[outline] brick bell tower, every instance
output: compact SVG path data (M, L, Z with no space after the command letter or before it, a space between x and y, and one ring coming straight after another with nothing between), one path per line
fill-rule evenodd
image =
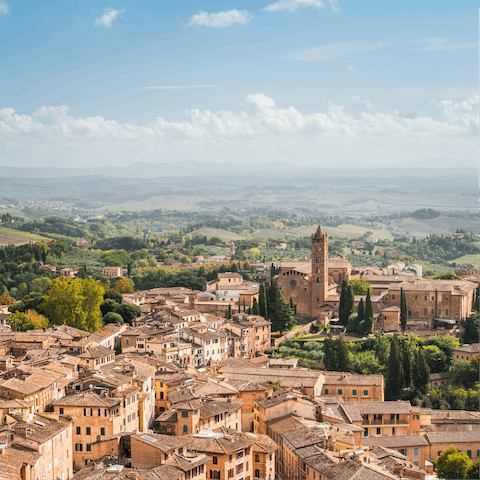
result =
M324 234L320 224L317 230L311 237L311 260L312 264L311 285L311 311L312 317L319 317L328 295L328 234Z

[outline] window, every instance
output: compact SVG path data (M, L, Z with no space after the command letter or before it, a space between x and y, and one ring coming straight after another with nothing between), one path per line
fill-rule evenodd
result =
M364 437L368 437L368 428L365 428L364 431Z
M342 395L343 391L342 389L338 389L338 395Z
M59 412L61 415L64 414L64 408L60 407Z
M44 476L47 474L47 468L45 465L42 470L43 477Z
M103 427L101 427L100 432L100 433L103 437L105 434L105 428Z
M328 395L329 394L329 390L327 389L325 389L325 395Z
M212 463L216 465L218 464L218 457L214 456L212 458Z
M126 345L129 345L129 339L126 339L125 342Z
M416 461L415 460L414 465L418 467L419 463L420 462Z
M86 427L86 435L91 435L91 427Z
M76 443L75 446L75 451L81 451L79 452L83 451L83 444L81 443Z
M258 469L256 470L255 471L255 478L259 478L260 477L260 473Z
M414 447L414 456L418 456L419 452L419 450L417 446L415 449Z
M86 450L87 452L91 452L91 444L87 444L86 446Z
M364 390L363 393L364 396L368 396L369 392L368 390Z
M442 451L437 451L437 456L440 456L442 453Z
M471 460L471 450L467 450L467 455Z
M81 435L81 427L76 427L76 433L77 435Z
M381 434L381 428L376 428L376 434L379 435Z
M229 457L229 461L232 461L232 456L230 453Z
M419 415L415 415L413 416L414 420L419 420L420 418L420 416Z
M182 415L181 413L182 418L188 418L188 411L182 411Z
M188 427L189 426L185 425L183 427L183 433L188 433Z
M392 300L395 300L395 295L392 295Z
M352 391L352 395L355 396L357 395L357 390L355 389L353 390Z

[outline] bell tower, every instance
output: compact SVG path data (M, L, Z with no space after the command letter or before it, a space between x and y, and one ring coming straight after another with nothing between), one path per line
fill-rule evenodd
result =
M325 304L328 294L328 234L324 234L320 224L317 230L311 237L311 262L312 266L311 281L311 292L312 296L311 301L311 311L312 317L319 317L322 308Z

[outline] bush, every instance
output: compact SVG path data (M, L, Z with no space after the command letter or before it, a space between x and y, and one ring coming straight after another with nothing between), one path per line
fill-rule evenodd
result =
M104 325L105 324L109 324L114 323L121 324L125 323L123 318L120 314L110 311L103 318Z

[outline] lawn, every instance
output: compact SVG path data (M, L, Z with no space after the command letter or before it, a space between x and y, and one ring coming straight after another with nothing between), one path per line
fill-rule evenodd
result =
M480 256L475 254L467 254L469 255L464 255L461 257L455 259L448 262L450 264L455 263L458 265L462 265L465 263L473 263L479 266L480 262Z

